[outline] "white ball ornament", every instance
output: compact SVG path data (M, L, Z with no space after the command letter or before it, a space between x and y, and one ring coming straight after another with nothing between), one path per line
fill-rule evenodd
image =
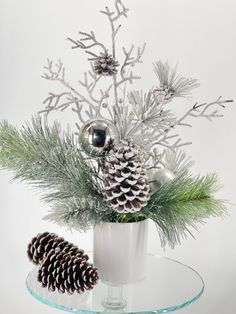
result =
M119 140L119 133L116 127L113 123L108 120L100 119L95 119L87 122L82 126L79 136L79 141L81 149L88 155L95 158L98 157L103 157L107 155L109 151L112 146L118 144Z
M174 179L175 178L175 174L171 171L168 169L165 168L161 169L154 169L148 170L148 176L151 187L151 194L154 194L162 186L166 183Z

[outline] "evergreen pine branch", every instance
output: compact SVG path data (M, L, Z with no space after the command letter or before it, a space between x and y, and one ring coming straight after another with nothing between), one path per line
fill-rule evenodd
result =
M197 223L204 223L205 219L211 216L220 216L225 214L227 210L224 201L215 199L214 200L213 195L219 188L219 183L216 174L211 174L204 177L192 177L186 172L172 181L169 182L162 186L152 197L148 204L142 212L147 217L151 219L155 222L159 232L162 244L164 247L167 243L172 247L180 243L182 239L187 237L188 233L193 236L190 230L192 228L197 229Z
M14 174L14 179L25 181L37 188L44 190L43 200L53 206L52 212L47 218L60 224L79 229L84 229L91 226L99 220L103 219L102 217L109 214L109 210L103 201L99 189L99 185L94 175L93 170L88 165L78 148L77 141L70 131L65 132L61 132L60 126L56 121L51 128L47 124L46 120L43 122L41 117L32 118L32 125L27 124L20 132L6 121L0 122L0 167L4 169L11 170Z

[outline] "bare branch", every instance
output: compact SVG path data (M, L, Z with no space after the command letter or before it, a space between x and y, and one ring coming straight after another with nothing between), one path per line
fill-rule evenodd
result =
M153 147L157 146L161 146L169 149L173 151L180 148L184 146L190 145L193 143L191 142L182 142L182 141L178 134L169 136L168 133L165 132L161 134L160 135L158 140L151 143L152 148ZM176 138L176 140L174 142L170 140L174 139L172 138Z
M60 83L65 87L69 89L72 96L74 93L78 99L79 102L84 102L90 105L93 110L96 110L96 106L88 99L71 86L69 82L66 81L65 76L65 70L61 61L59 59L59 62L54 64L53 61L48 60L48 65L45 67L44 68L48 71L42 76L46 79L59 82Z
M115 38L120 28L120 24L116 29L115 25L115 21L113 17L114 13L115 12L111 12L109 8L107 7L106 6L105 11L101 11L101 13L106 14L108 18L110 23L111 29L112 48L112 53L114 60L116 57L116 45ZM113 82L114 94L115 104L119 103L118 102L118 98L117 83L117 76L115 73L113 76ZM115 5L116 5L116 9L119 10L119 3L121 3L121 0L116 0ZM120 16L119 12L118 15L116 16Z
M121 27L121 25L117 25L119 26L115 29L114 34L115 38L116 36L119 31Z
M128 81L129 82L132 84L133 80L136 79L140 79L140 76L134 76L132 70L129 74L129 72L127 68L133 67L137 64L142 63L142 61L141 59L144 53L146 45L146 43L144 43L143 47L138 47L136 57L133 56L134 49L134 45L132 45L130 49L127 51L123 46L123 50L125 57L123 64L121 67L120 72L121 80L117 83L117 87L118 86Z
M195 103L193 107L189 110L177 121L176 125L183 126L187 126L191 127L191 125L187 123L185 123L185 121L188 117L201 118L205 118L209 120L210 121L212 121L212 119L222 117L223 115L219 113L219 108L225 108L226 104L229 103L233 102L233 100L222 100L222 99L221 95L217 100L209 103L203 103L201 104ZM212 111L211 108L217 108Z
M57 63L53 64L55 63L51 60L47 59L47 65L43 68L47 71L41 76L45 79L52 80L64 79L65 77L65 69L63 66L63 64L60 59L59 59Z
M137 80L142 78L139 76L135 76L132 71L131 71L127 77L125 77L120 81L116 83L117 88L118 87L124 83L128 81L130 84L133 84L133 80Z
M100 108L104 100L110 97L110 93L109 93L112 87L112 85L111 85L105 90L106 91L100 90L100 97L95 97L94 94L95 88L96 90L97 85L100 80L102 76L98 76L94 71L92 63L91 64L91 70L87 72L84 73L84 80L79 82L86 90L89 96L92 101L99 105L98 107Z
M145 161L145 166L146 170L150 170L155 168L158 169L160 168L160 164L161 165L165 167L165 164L163 162L165 156L166 150L164 150L161 152L158 151L158 149L154 148L148 155Z
M101 103L106 99L110 97L110 94L109 93L112 87L112 85L110 85L105 91L101 90L100 91L101 95L100 102Z
M75 102L75 98L70 94L72 93L64 92L59 94L49 93L49 95L43 102L44 105L46 105L45 109L40 111L39 113L45 113L47 116L51 111L55 111L59 110L63 111L72 104L76 103Z
M116 58L116 44L115 39L120 29L121 25L116 26L116 23L122 16L127 17L128 8L126 8L122 1L123 0L115 0L115 8L114 12L112 11L107 7L105 7L105 11L101 11L101 13L106 15L108 17L111 27L112 50L112 54L114 59ZM117 82L117 75L115 74L114 73L113 77L114 97L116 106L118 103L118 93L117 88L119 84ZM132 81L132 77L128 80Z
M91 100L98 104L99 104L101 100L96 98L93 93L97 84L101 78L101 76L98 76L90 71L84 73L84 80L79 82L87 91ZM90 76L91 80L89 80L88 75Z
M106 47L100 42L97 40L95 35L93 31L89 32L91 33L81 32L78 33L82 36L79 40L75 40L73 39L68 37L67 39L73 44L72 49L76 49L79 48L85 50L90 49L97 46L101 47L105 53L107 51ZM89 53L87 50L86 53ZM96 56L94 53L93 56ZM87 44L84 43L87 42Z
M101 13L106 15L110 18L113 23L119 19L123 16L127 18L127 14L129 10L129 9L125 7L121 0L116 0L115 3L115 11L117 12L111 12L108 7L106 7L106 11L100 11Z
M83 120L82 113L82 106L81 104L77 102L76 104L76 108L72 108L72 111L76 113L77 113L78 117L82 124L84 124L86 122L87 118L86 121L84 118ZM76 123L76 125L78 129L80 128L78 123Z
M222 100L222 97L219 97L217 100L209 103L204 103L200 104L196 103L190 110L188 110L186 114L162 132L158 130L153 132L152 134L145 134L145 139L149 137L149 143L146 144L146 147L150 146L150 148L156 147L160 146L172 151L175 151L180 148L184 146L192 144L191 142L183 142L178 134L171 134L170 132L177 126L186 126L191 127L191 124L185 123L185 119L189 117L194 117L199 118L197 117L205 118L211 121L213 118L217 118L222 116L216 109L212 110L210 109L216 106L223 108L225 108L225 105L232 102L232 100Z
M116 11L116 15L112 17L113 21L114 21L118 20L121 16L125 16L127 19L127 14L129 10L129 9L125 7L121 0L116 0L115 5Z

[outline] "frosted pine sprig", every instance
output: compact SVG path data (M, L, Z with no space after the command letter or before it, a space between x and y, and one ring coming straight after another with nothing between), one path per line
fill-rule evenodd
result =
M154 71L159 81L159 84L154 91L156 98L162 103L166 103L171 101L175 97L186 97L191 95L192 90L200 86L197 79L187 78L177 74L177 66L171 68L168 62L163 63L162 61L157 61L159 62L154 63Z

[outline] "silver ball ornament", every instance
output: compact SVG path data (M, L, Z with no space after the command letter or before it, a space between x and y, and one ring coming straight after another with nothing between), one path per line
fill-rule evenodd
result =
M88 155L95 158L98 157L103 157L107 155L109 151L112 146L118 144L119 140L119 134L117 129L115 125L111 122L107 120L99 119L87 121L81 129L79 136L79 142L82 150Z
M151 188L151 194L153 194L158 191L158 189L166 183L174 179L175 178L175 174L171 171L168 169L164 168L162 169L152 169L147 171L147 173Z

